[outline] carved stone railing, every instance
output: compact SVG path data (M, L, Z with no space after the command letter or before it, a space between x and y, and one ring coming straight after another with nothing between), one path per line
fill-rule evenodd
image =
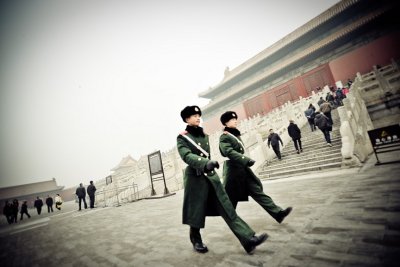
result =
M390 106L390 101L399 99L400 79L400 74L398 66L396 62L392 60L392 64L382 67L374 66L372 71L362 75L358 73L346 99L343 100L344 106L338 108L341 124L340 131L342 138L342 147L341 151L343 157L342 166L351 166L358 165L366 160L369 155L374 152L368 136L367 131L399 122L399 110L398 105Z
M338 113L341 121L340 132L342 140L342 145L341 152L343 157L342 162L342 167L348 166L348 167L361 165L360 162L364 162L373 151L368 136L367 131L373 129L372 122L370 118L364 101L361 96L360 92L357 88L357 78L346 98L342 100L344 105L338 108Z

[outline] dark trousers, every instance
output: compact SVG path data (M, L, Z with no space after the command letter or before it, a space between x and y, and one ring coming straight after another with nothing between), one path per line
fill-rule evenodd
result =
M248 225L245 221L244 221L237 215L233 218L230 217L226 211L227 210L234 209L230 201L222 203L218 200L215 192L211 184L209 186L209 194L215 194L210 197L215 201L212 201L218 213L225 221L228 226L234 234L237 237L244 248L248 247L249 241L254 235L255 233ZM191 242L201 240L200 232L198 228L191 227L190 236ZM236 214L234 210L232 211Z
M84 208L87 209L87 205L85 197L79 197L79 210L81 210L81 203L83 199L84 204Z
M332 125L333 125L333 122L331 112L328 112L323 114L327 117L328 117L329 120Z
M202 241L201 234L200 235L200 230L199 228L191 227L190 228L190 240L193 245L196 243L200 243L201 245Z
M277 156L279 160L280 158L281 160L281 155L279 147L279 144L275 145L272 145L273 150Z
M90 201L90 208L94 208L95 199L95 195L89 195Z
M331 143L330 135L330 131L326 129L322 130L321 129L322 133L323 131L324 137L327 143Z
M10 224L12 224L14 221L13 215L5 215L7 219L7 222Z
M41 213L42 207L36 207L38 215L42 214Z
M20 220L23 220L23 214L26 214L28 217L29 219L31 217L29 213L26 211L22 212L21 213Z
M50 211L53 212L53 206L51 205L52 206L48 205L47 208L48 206L48 213L50 213Z
M316 129L315 126L314 119L308 119L308 122L310 126L311 131L314 131Z
M302 148L301 139L293 139L293 142L296 150L299 151L299 149L302 150Z
M246 186L250 196L271 216L274 218L277 218L279 212L282 211L282 208L275 204L271 197L265 194L262 187L253 179L246 179ZM236 210L237 204L238 202L235 200L231 200L232 204Z
M218 201L215 202L217 210L220 216L224 219L228 226L234 234L239 240L243 247L246 248L248 245L250 238L255 235L255 232L250 228L246 222L242 220L239 216L237 216L233 219L231 219L229 215L226 212L226 207L223 207L221 203ZM228 207L233 209L233 207L229 202L229 204L232 207Z

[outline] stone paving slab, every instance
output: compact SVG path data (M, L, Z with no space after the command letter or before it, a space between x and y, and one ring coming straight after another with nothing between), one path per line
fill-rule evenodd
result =
M398 175L400 171L400 164L374 166L375 159L371 157L362 169L348 169L263 182L265 192L272 197L277 204L283 207L294 206L292 214L281 224L276 223L254 200L239 203L237 212L257 233L266 232L271 236L265 243L258 247L254 255L247 255L236 238L220 217L207 217L206 228L202 230L203 239L209 248L209 253L199 254L194 252L188 238L189 227L181 224L183 191L179 191L174 195L164 198L138 201L117 207L98 208L91 210L76 211L77 204L71 204L69 210L43 217L36 216L18 225L0 227L0 266L183 266L359 266L397 266L400 258L400 182Z

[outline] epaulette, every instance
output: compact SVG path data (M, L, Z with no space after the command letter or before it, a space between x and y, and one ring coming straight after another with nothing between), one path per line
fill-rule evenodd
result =
M181 131L180 135L186 135L188 132L186 130L182 132Z

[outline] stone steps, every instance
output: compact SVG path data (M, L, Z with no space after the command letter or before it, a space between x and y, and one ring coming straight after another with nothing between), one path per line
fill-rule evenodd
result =
M332 115L334 123L334 127L331 133L332 148L327 145L324 138L323 133L319 130L312 132L308 124L308 123L302 127L302 143L303 153L298 154L294 147L293 141L289 142L285 147L281 149L282 161L275 158L263 165L258 174L260 179L276 179L291 176L302 175L307 173L318 172L325 170L337 169L341 167L342 158L341 151L341 145L342 147L340 132L340 121L338 117L337 111L336 109L332 111Z
M310 153L306 155L303 154L305 153L297 154L297 153L286 157L284 156L281 161L277 160L271 162L267 165L264 165L263 168L260 173L272 171L277 168L283 168L289 163L295 165L302 163L300 164L305 164L312 161L313 162L317 160L328 160L334 158L340 157L341 155L340 149L336 149L335 151L329 151L332 147L328 147L327 150L318 151L317 153Z
M318 172L333 168L338 169L342 168L341 167L341 161L339 162L323 163L325 164L320 166L316 165L315 165L298 169L283 171L275 173L261 175L257 176L262 180L271 179L275 179L288 177L300 175L305 175L303 174Z
M326 165L340 161L340 165L341 163L341 154L338 156L334 157L330 155L326 155L328 156L324 158L317 158L314 160L310 161L294 162L290 162L290 164L286 164L279 166L273 166L264 171L260 172L260 176L275 174L279 174L291 172L293 171L296 172L299 170L307 169L313 167L318 166L322 166Z
M325 141L322 135L317 137L318 141L312 140L315 143L305 142L304 142L302 138L302 143L303 153L307 153L313 150L316 150L321 149L326 147L331 148L341 146L341 139L339 138L332 138L331 141L333 147L329 147ZM293 143L292 141L286 145L283 150L281 154L285 155L285 154L289 155L295 153L296 153L296 151Z

